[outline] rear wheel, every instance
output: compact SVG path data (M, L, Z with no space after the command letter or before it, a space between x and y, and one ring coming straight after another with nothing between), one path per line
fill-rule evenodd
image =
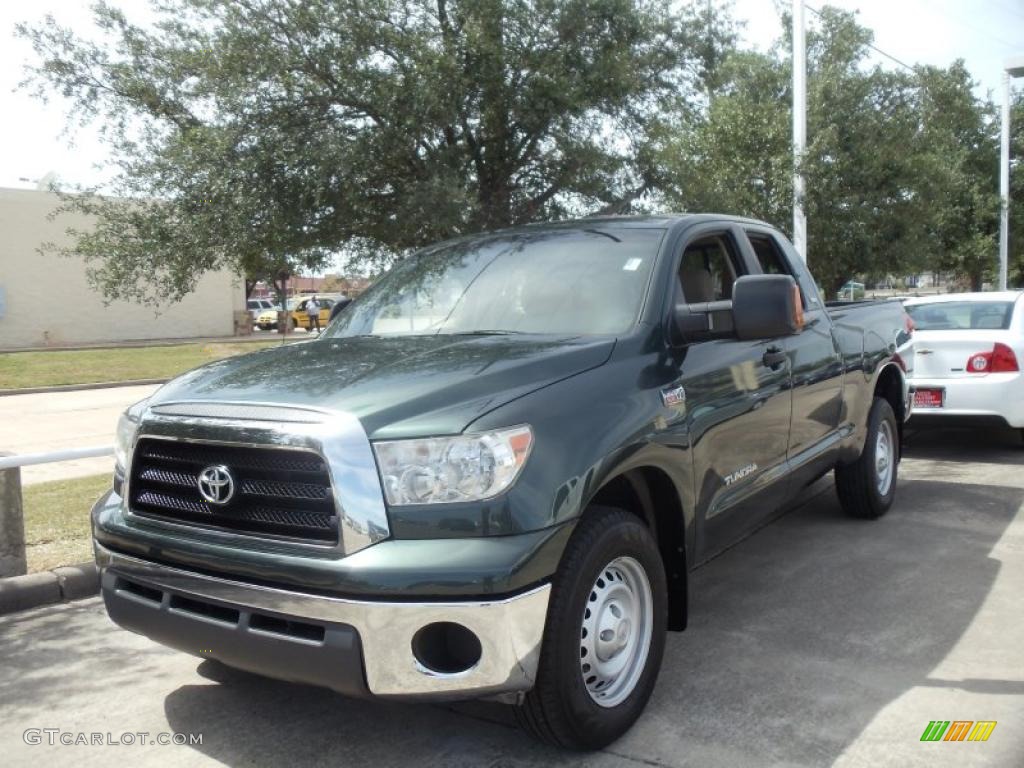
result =
M635 516L618 508L590 508L573 533L553 584L536 683L516 712L519 723L536 737L558 746L585 750L602 748L624 734L641 714L654 687L664 651L667 615L667 593L664 569L656 543L648 528Z
M889 511L895 496L899 450L899 438L895 415L889 402L883 398L875 397L868 418L867 438L861 455L855 462L835 468L835 477L838 496L843 509L854 518L876 519Z

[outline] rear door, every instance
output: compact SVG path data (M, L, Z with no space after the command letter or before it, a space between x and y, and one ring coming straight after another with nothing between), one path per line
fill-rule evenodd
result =
M706 557L738 540L783 501L786 490L785 464L791 413L789 360L765 361L769 343L724 339L688 345L680 363L677 383L685 393L686 419L685 429L691 439L697 508L704 514L697 514L699 558ZM694 304L731 301L733 281L751 270L740 246L743 231L731 224L695 226L678 256L676 301Z

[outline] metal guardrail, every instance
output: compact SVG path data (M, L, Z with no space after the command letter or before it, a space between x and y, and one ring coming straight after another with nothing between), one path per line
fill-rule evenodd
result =
M99 457L113 455L115 448L111 445L67 449L50 452L25 454L10 456L0 456L0 470L8 469L31 465L60 462L77 459Z
M105 445L17 455L0 455L0 578L25 574L27 570L26 549L20 468L26 466L113 455L113 445Z

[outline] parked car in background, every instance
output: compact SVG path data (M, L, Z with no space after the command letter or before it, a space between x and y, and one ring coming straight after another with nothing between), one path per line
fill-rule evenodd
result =
M255 325L262 330L273 330L278 328L278 317L281 310L280 306L272 303L270 307L263 310L256 315L255 320Z
M949 294L909 299L903 304L915 323L915 358L911 381L915 391L915 423L994 422L1022 430L1024 438L1024 378L1020 367L1024 357L1024 291Z
M430 700L490 697L511 704L526 730L559 746L597 750L623 735L642 712L658 678L668 630L684 630L691 606L709 607L711 596L690 601L691 570L754 531L809 484L833 470L839 501L850 516L875 520L895 502L903 423L910 410L903 357L910 321L899 302L861 302L826 308L805 265L782 234L761 222L715 215L593 218L468 236L409 255L349 306L317 339L223 360L179 377L124 414L118 426L113 488L93 507L92 525L106 608L113 621L171 647L268 676L329 687L348 695ZM834 546L841 549L850 529L836 526ZM731 684L742 685L747 670L735 669ZM814 609L794 598L793 611Z
M260 314L261 314L265 311L273 309L275 305L272 301L268 299L251 298L247 300L247 309L252 317L255 324Z
M326 328L331 318L331 312L335 303L341 300L350 301L346 297L336 294L328 295L316 294L316 298L319 305L319 318L321 328ZM295 328L309 329L310 324L306 308L307 303L312 296L300 298L291 310Z
M335 301L330 311L329 322L333 322L336 316L352 302L352 299L346 297L342 297Z
M837 293L836 299L840 301L856 301L865 298L865 284L851 280L844 284Z

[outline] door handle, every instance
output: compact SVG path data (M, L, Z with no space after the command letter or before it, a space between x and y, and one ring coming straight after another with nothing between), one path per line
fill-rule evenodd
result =
M762 362L764 366L773 369L786 363L787 357L783 349L776 346L770 346L765 352L762 358Z

